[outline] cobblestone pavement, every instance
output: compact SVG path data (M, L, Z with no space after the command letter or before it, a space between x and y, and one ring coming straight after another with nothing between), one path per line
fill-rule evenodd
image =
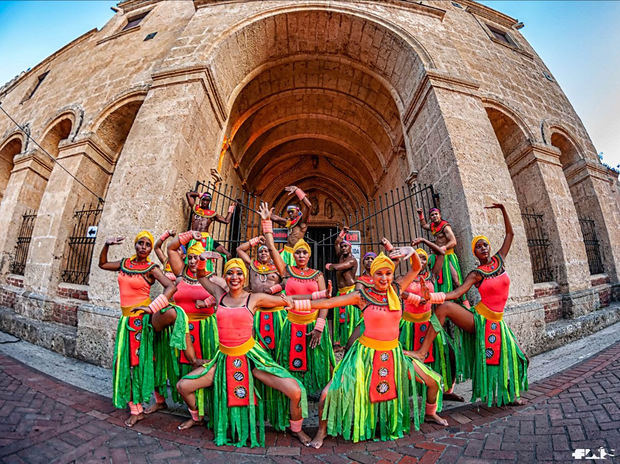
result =
M603 449L620 455L620 342L587 360L533 385L525 396L529 403L521 407L494 408L478 405L465 405L446 412L450 427L444 428L423 424L421 431L394 442L367 442L355 444L329 438L320 451L302 447L284 433L267 432L267 448L215 447L209 431L197 428L181 433L175 429L182 418L171 414L159 413L144 420L133 429L123 427L124 411L115 410L108 399L61 382L4 355L0 355L0 456L3 463L53 463L86 462L92 463L225 462L237 463L252 462L299 463L397 462L402 464L443 462L448 463L515 462L575 462L571 454L575 448Z

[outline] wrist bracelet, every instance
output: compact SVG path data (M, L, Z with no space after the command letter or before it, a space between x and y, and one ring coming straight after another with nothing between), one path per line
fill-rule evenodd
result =
M160 236L160 241L163 242L167 240L170 236L170 235L168 231L165 232L165 233Z
M193 237L192 231L188 231L180 234L179 235L179 241L181 245L186 245Z
M318 318L316 321L316 323L314 329L320 332L321 332L324 330L325 324L325 319L323 318Z
M303 200L306 196L306 195L302 189L298 188L295 190L295 194L300 201L304 201Z
M267 220L262 220L261 223L262 228L264 233L272 233L273 235L273 224L271 220L269 219Z
M298 312L311 312L312 308L311 307L311 300L307 299L303 299L305 300L295 300L294 303L294 309Z

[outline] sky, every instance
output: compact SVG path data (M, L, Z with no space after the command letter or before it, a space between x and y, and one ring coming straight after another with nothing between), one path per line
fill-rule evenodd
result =
M603 154L603 161L614 168L620 164L620 1L596 1L526 0L520 1L498 0L482 0L485 4L526 23L521 32L541 57L570 100L589 133L598 152ZM101 28L114 14L109 8L118 2L105 0L75 1L5 1L0 1L0 86L22 71L34 66L51 54L82 34L93 28Z

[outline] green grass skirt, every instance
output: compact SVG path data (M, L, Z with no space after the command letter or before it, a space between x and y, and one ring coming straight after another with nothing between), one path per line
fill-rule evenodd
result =
M417 431L424 416L424 403L420 408L418 392L419 384L415 380L414 361L440 385L438 396L438 410L441 404L441 377L422 364L404 355L400 344L391 351L394 358L395 379L398 397L389 401L371 403L369 393L375 349L367 347L356 341L335 369L331 385L328 390L322 419L326 420L328 434L334 436L340 435L347 440L357 441L379 439L383 441L401 438L410 431L413 416L414 427Z
M340 319L339 308L337 307L333 309L333 317L334 343L344 346L346 345L353 331L358 324L362 317L359 307L353 305L345 306L345 322L341 322ZM355 290L353 287L350 291L344 293L339 290L337 295L349 294Z
M249 381L250 405L242 407L228 407L227 400L226 355L218 350L212 360L204 366L204 370L199 375L187 375L183 378L196 379L207 374L214 365L215 371L213 385L213 401L209 408L212 427L214 432L214 441L217 446L224 445L245 446L249 437L251 447L265 446L265 407L270 408L274 406L265 402L260 393L260 387L266 387L261 382L256 380L252 374L252 369L256 368L281 378L294 378L288 371L275 362L266 350L256 343L252 349L246 353L249 364ZM303 385L299 380L295 379L301 389L301 401L302 417L307 418L307 400L306 391ZM289 404L285 410L281 409L273 412L274 418L278 413L277 424L289 423ZM257 400L257 406L253 405L255 396Z
M173 326L168 327L159 333L155 332L150 322L151 316L147 314L142 315L142 326L140 346L139 366L130 367L130 346L129 337L134 330L129 325L129 317L121 316L118 324L114 350L113 389L113 403L116 408L125 408L128 402L141 403L149 402L152 394L155 389L161 394L165 396L167 392L167 382L169 378L173 382L179 376L178 365L175 361L174 348L185 349L186 345L185 335L187 331L187 317L181 307L170 305L162 310L162 314L174 307L177 313L177 317Z
M275 347L273 350L265 348L274 359L276 358L276 352L280 343L281 338L281 333L282 327L286 318L286 310L283 309L279 311L264 313L261 311L256 311L254 318L254 325L255 339L258 341L263 341L259 330L260 318L262 316L269 313L273 315L273 319L275 339ZM264 346L267 346L266 342Z
M504 321L500 321L501 339L501 351L499 365L487 365L485 353L485 318L476 312L474 315L475 323L476 356L473 371L472 396L471 401L473 402L479 399L486 402L489 407L495 402L500 406L510 403L519 398L522 392L528 389L527 369L528 362L524 354L518 345L513 333Z
M307 356L307 371L303 372L297 371L291 371L292 376L302 381L307 391L311 393L317 393L322 391L331 378L333 368L335 365L335 358L331 338L329 334L329 330L324 330L321 339L320 344L314 349L310 348L310 337L308 337ZM282 327L280 343L277 348L276 359L278 363L288 369L290 360L291 322L287 317ZM306 333L310 333L314 328L317 322L312 322L306 325Z

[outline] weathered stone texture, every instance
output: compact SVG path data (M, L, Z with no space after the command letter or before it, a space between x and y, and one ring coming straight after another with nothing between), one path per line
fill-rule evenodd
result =
M61 273L75 210L96 200L5 119L0 120L0 275L7 276L23 214L32 209L37 215L23 278L8 277L0 292L0 303L15 310L20 322L30 320L76 328L76 356L109 365L118 310L118 289L114 274L97 269L97 256L107 235L126 235L125 243L110 250L111 260L131 255L134 234L145 228L157 234L168 228L185 229L189 217L183 194L199 180L208 180L213 167L236 192L254 192L281 212L291 200L282 190L293 183L305 190L316 205L312 219L314 226L337 226L346 214L416 177L418 182L432 184L458 239L457 250L464 272L475 266L469 243L473 234L486 233L496 251L504 235L501 213L482 208L496 201L506 204L516 234L506 265L513 281L507 317L526 346L543 350L546 326L567 318L589 318L590 313L619 295L618 272L620 258L620 187L616 174L602 165L580 119L540 58L516 28L516 20L470 0L425 2L385 1L147 1L119 3L119 10L102 29L88 32L0 90L1 103L54 158L104 201L87 288L65 287ZM525 226L520 214L527 211L542 214L554 282L534 283ZM594 219L605 275L591 279L579 220L582 215ZM149 12L138 26L123 31L128 20L143 12ZM493 35L490 27L507 35L508 44ZM224 212L230 200L221 198L217 207ZM36 83L44 72L49 72L34 93ZM410 239L395 231L394 241Z

